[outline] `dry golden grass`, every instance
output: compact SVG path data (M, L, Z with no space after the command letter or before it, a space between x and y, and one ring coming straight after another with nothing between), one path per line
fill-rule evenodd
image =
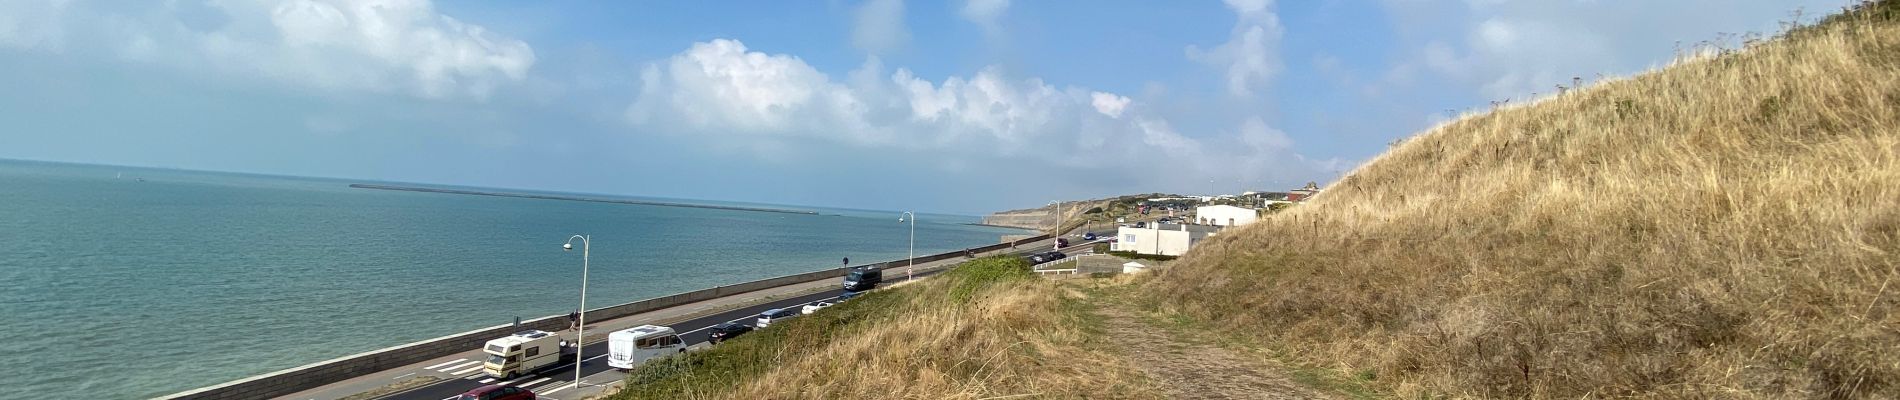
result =
M1269 343L1302 362L1366 377L1404 397L1567 398L1589 397L1728 398L1900 398L1900 182L1900 6L1888 0L1740 51L1703 56L1628 79L1607 82L1530 104L1462 118L1427 131L1356 170L1311 202L1210 241L1141 285L1163 307Z
M1078 295L1027 272L1027 264L1013 257L992 257L971 261L941 276L869 294L808 316L793 319L682 358L657 361L636 371L616 399L833 399L1154 398L1153 390L1138 373L1104 350L1099 325L1085 318L1085 304L1072 297Z

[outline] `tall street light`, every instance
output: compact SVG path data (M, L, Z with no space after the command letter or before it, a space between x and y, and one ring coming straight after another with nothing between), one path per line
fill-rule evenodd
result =
M590 236L576 235L570 237L563 247L563 251L571 251L574 240L579 239L583 244L583 273L581 289L580 306L578 313L577 330L575 366L575 377L573 387L577 388L582 384L581 365L584 358L582 353L584 339L585 307L590 244Z
M1047 203L1055 205L1054 227L1052 229L1052 235L1060 236L1061 232L1060 232L1062 216L1061 209L1061 201L1058 200Z
M907 216L910 223L909 244L909 265L906 272L906 281L912 280L914 269L914 257L915 227L916 217L913 212L907 211L901 214L899 221L900 223L905 222Z

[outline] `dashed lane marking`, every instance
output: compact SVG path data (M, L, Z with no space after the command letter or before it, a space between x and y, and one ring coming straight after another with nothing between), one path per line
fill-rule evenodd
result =
M441 367L465 361L469 361L465 358L462 358L442 363L426 367L423 368L432 370Z
M466 361L468 362L461 363L451 366L439 368L431 368L438 371L442 371L444 372L456 370L480 363L480 361ZM454 374L459 375L459 372Z
M518 386L522 387L530 387L553 379L549 377L544 377Z

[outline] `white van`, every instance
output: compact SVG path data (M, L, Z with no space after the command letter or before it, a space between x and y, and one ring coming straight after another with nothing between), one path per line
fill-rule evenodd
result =
M564 341L557 335L549 332L537 330L527 330L505 337L488 341L483 348L488 357L484 364L483 371L486 375L497 378L508 379L533 373L550 366L571 362L575 359L575 349L570 346L563 346Z
M685 352L685 347L676 331L669 327L650 325L644 325L610 333L608 338L609 350L608 365L613 368L624 370L631 369L652 359Z

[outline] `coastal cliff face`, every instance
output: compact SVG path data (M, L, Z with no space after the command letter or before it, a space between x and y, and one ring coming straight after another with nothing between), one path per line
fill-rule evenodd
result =
M1027 229L1046 230L1054 225L1056 208L1054 205L1046 205L1042 207L996 212L984 217L982 223L988 225L1011 227ZM1062 202L1061 209L1064 221L1071 221L1080 218L1091 208L1105 206L1110 200L1085 200L1072 202Z

